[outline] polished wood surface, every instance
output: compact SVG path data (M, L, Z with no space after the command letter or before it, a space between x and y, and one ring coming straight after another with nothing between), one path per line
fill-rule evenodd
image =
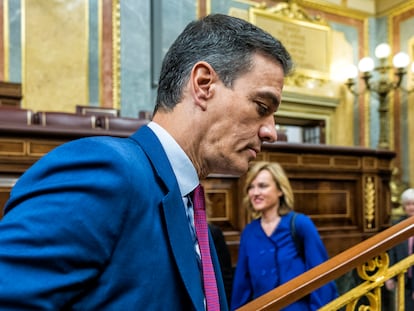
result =
M0 106L13 107L19 108L21 106L22 92L22 88L20 83L16 83L0 81Z
M331 257L345 250L385 229L389 226L391 211L391 197L389 184L395 155L393 151L354 147L346 147L326 145L298 144L284 142L279 142L272 144L264 144L257 160L278 161L285 169L291 181L295 197L295 209L310 216L316 225ZM107 135L122 137L127 137L140 126L147 123L147 119L140 119L58 113L40 113L31 114L31 122L20 116L21 120L10 122L10 116L0 120L0 207L3 207L13 184L21 174L43 155L64 142L86 136ZM242 206L244 176L212 175L202 182L205 187L209 211L209 220L217 225L222 229L232 256L233 266L237 261L240 234L247 223L251 221L250 216ZM53 115L53 122L46 121L49 115ZM5 111L10 109L0 110L0 119Z
M146 119L114 117L103 114L97 109L97 114L93 114L53 112L35 112L28 109L17 109L14 107L6 107L0 106L0 219L2 215L4 206L9 196L11 189L21 174L25 172L36 161L45 154L54 148L66 142L71 140L88 136L94 136L107 135L121 137L127 137L142 125L150 121Z
M390 222L391 208L391 197L389 185L394 155L393 151L364 148L305 144L297 144L281 142L272 144L264 144L258 159L278 162L284 167L291 182L295 197L295 210L309 215L316 225L331 257L387 228ZM243 177L217 175L209 177L205 182L206 191L212 210L210 220L219 225L223 230L232 254L233 264L236 265L240 233L246 224L251 221L249 214L241 205L243 195Z

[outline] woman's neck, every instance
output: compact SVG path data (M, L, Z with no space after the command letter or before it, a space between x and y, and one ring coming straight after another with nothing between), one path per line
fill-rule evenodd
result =
M262 229L268 237L270 237L276 229L280 221L281 217L277 213L263 213L260 221Z
M277 207L275 208L269 209L265 211L262 212L261 219L262 223L274 223L274 222L279 220L280 218L280 217L278 213L278 209Z

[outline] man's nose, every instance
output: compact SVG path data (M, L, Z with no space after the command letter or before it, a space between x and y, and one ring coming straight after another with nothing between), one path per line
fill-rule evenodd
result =
M268 118L268 122L267 122L260 127L259 132L259 136L262 141L271 142L275 142L277 139L277 135L274 118L275 117L271 116Z

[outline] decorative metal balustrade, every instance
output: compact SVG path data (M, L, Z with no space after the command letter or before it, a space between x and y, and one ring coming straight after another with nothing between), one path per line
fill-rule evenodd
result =
M408 257L390 267L387 253L382 253L361 266L357 267L358 274L364 282L342 295L338 298L318 310L319 311L328 311L341 310L344 306L346 311L357 310L386 310L382 304L382 293L381 289L387 280L397 277L395 311L405 311L405 275L408 269L414 265L414 254Z
M414 265L414 254L390 267L386 251L414 235L414 216L387 229L339 254L322 264L304 273L300 276L282 285L238 309L238 311L259 311L280 310L325 284L338 278L357 268L359 276L365 281L318 310L320 311L349 310L367 310L372 311L381 310L381 289L384 285L386 280L397 277L397 299L398 311L404 310L405 274L408 268Z

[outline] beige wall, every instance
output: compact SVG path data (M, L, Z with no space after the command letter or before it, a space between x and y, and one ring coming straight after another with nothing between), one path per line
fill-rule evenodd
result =
M36 110L41 110L75 112L75 105L88 103L87 78L88 46L87 27L88 23L87 14L87 1L79 0L64 1L54 0L24 0L22 4L22 20L23 26L22 33L23 73L22 82L24 97L23 106Z

